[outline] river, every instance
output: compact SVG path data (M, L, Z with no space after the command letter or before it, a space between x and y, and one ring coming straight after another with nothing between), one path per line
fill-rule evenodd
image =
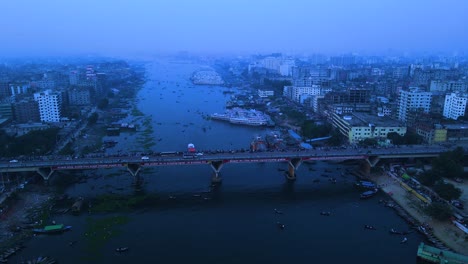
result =
M16 263L39 256L50 256L63 263L294 263L415 263L417 247L423 239L418 233L409 233L407 243L401 244L402 236L390 235L388 231L392 228L399 230L408 230L409 226L390 209L383 206L378 200L389 198L381 193L369 200L359 200L359 191L353 188L354 177L344 172L353 165L335 163L318 162L300 165L296 182L287 182L281 170L287 168L286 164L226 164L222 170L223 184L211 190L210 183L212 171L209 166L197 165L173 167L143 168L141 175L143 179L142 191L160 196L157 204L129 212L110 215L127 217L129 221L114 228L114 236L99 245L99 252L90 253L87 226L89 222L111 216L107 214L56 215L52 218L57 222L73 226L73 230L60 235L32 237L20 254L9 259L9 263ZM217 149L224 150L246 148L253 137L268 132L264 128L239 126L203 118L204 115L223 111L230 94L223 92L233 88L210 86L193 86L188 79L201 65L171 61L156 61L147 66L149 80L137 95L137 107L146 117L131 117L126 121L147 120L148 129L144 132L120 135L119 142L109 153L136 151L146 148L156 151L182 151L192 142L200 150ZM85 183L72 185L66 192L70 195L88 197L110 192L131 195L134 191L130 174L123 170L89 171L91 178ZM323 174L327 174L336 178L338 183L332 184ZM119 247L130 247L128 251L119 254L114 250ZM364 229L365 224L376 226L377 230ZM331 216L321 216L320 211L331 211ZM278 228L277 222L284 224L284 229Z

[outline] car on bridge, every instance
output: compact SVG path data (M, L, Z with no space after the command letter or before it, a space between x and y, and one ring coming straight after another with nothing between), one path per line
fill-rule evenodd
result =
M147 156L142 156L141 159L144 160L149 160L149 157Z
M8 161L11 163L17 163L19 161L15 159Z

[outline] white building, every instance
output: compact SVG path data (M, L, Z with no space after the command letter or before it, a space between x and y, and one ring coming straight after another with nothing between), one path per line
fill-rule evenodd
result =
M262 98L265 98L270 96L274 96L274 91L270 90L260 90L259 88L258 92L258 96Z
M34 94L34 100L38 101L40 120L43 122L60 122L61 114L61 93L52 92L51 90L46 90L46 91Z
M433 92L439 91L446 92L460 92L465 93L463 92L468 92L468 87L467 82L463 81L448 81L432 80L430 84L430 91Z
M444 117L456 120L461 116L464 116L466 109L467 99L467 95L465 94L463 95L455 93L451 93L446 95L445 100L443 112Z
M294 86L285 86L283 90L283 95L290 99L294 101L299 102L301 101L301 98L304 99L304 96L308 96L321 95L321 87L318 85L313 85L309 87L305 87L301 86L302 87Z
M418 110L419 109L426 113L430 112L431 98L432 94L429 92L422 91L416 88L410 88L410 90L401 90L400 92L398 106L398 119L406 123L408 116L409 112Z
M269 69L274 71L279 72L280 67L280 63L281 63L279 58L273 57L267 57L262 60L261 59L261 64L264 68Z
M292 70L295 65L295 61L290 59L284 59L281 63L279 67L279 71L280 75L285 76L292 76Z

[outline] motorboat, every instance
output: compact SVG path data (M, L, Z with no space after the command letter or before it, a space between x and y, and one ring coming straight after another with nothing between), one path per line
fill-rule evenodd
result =
M115 251L120 253L121 252L125 252L129 250L129 247L118 247L120 248L116 248Z
M406 243L408 239L405 237L404 237L402 241L399 243Z
M363 180L356 182L355 185L356 187L364 189L375 189L377 187L373 182L367 181L361 181Z
M362 199L366 199L374 196L378 191L378 190L376 187L375 189L361 193L360 198Z
M324 216L329 216L332 214L328 211L322 211L320 214Z
M285 227L285 225L279 222L277 222L278 229L279 228L283 230Z
M278 210L275 208L274 210L276 214L283 214L283 212Z
M364 228L367 229L371 230L375 230L377 229L373 226L369 225L364 225Z

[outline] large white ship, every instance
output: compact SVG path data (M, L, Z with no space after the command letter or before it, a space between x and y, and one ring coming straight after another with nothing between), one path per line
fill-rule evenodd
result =
M195 72L194 72L191 78L191 79L194 84L201 85L221 85L225 83L219 74L213 70L200 70Z
M270 125L272 122L270 117L262 112L252 109L248 110L240 108L233 108L229 110L222 114L216 113L211 115L211 118L219 120L228 121L233 124L238 124L256 126Z

